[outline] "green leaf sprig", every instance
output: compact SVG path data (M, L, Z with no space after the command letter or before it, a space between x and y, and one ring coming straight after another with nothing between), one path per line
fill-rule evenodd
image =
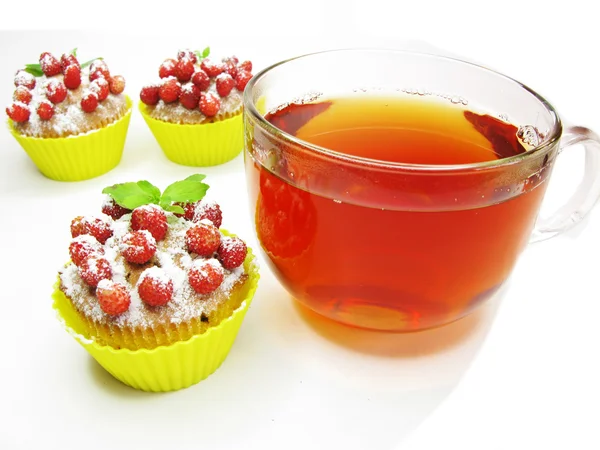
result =
M140 206L148 204L157 204L166 211L180 214L184 214L184 209L174 203L190 203L199 201L204 197L209 188L208 184L202 182L206 176L201 174L196 174L175 182L170 185L161 193L160 189L149 182L145 180L117 184L105 188L102 192L111 196L116 203L125 208L132 210Z
M26 64L24 70L32 75L36 77L40 77L44 75L43 71L40 64L36 63L37 64ZM103 57L98 57L85 62L83 64L79 64L82 70L92 64L96 60L103 60ZM70 51L73 56L77 57L77 47Z
M206 47L201 53L199 50L194 51L194 52L198 58L199 61L206 58L210 55L210 47Z

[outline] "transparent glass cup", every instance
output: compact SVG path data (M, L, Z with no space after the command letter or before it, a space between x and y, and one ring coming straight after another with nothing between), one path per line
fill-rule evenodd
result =
M600 138L590 130L580 127L564 128L555 110L546 100L519 82L483 67L455 59L435 55L385 50L340 50L307 55L278 63L255 75L244 92L245 163L252 218L261 247L273 273L293 297L316 312L340 322L357 327L400 332L426 329L449 323L467 315L495 293L509 277L520 253L529 242L550 238L580 221L600 197ZM455 165L404 164L352 156L310 144L277 128L265 119L265 114L290 103L365 94L373 93L414 98L438 98L513 124L532 147L525 153L492 161ZM546 221L538 220L538 213L557 155L579 143L586 153L584 177L570 200Z

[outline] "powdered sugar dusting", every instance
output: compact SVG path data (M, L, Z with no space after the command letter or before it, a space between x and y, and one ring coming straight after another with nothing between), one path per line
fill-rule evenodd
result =
M75 265L71 263L60 272L62 288L65 293L82 313L98 322L109 321L117 326L144 327L159 323L167 324L172 323L176 324L209 314L227 300L232 291L245 274L244 266L231 270L224 269L215 258L193 258L187 251L185 239L186 232L194 223L175 216L171 213L165 213L169 220L169 227L165 239L156 243L157 251L150 262L141 266L128 263L121 254L123 237L131 231L130 224L131 214L127 214L112 223L113 235L105 242L103 256L109 263L113 274L112 280L127 287L131 298L131 303L128 311L115 317L110 316L102 311L92 289L81 278ZM223 270L224 279L220 286L212 294L202 295L196 293L189 283L187 273L192 264L216 264ZM147 306L140 298L136 287L147 275L164 283L173 282L173 297L167 305L156 307ZM95 238L83 234L77 238L88 243ZM146 205L147 208L161 208L156 205ZM221 233L222 240L227 238Z

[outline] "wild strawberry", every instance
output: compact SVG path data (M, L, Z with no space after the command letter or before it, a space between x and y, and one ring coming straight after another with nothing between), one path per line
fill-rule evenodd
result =
M159 100L159 87L154 85L148 85L150 86L145 86L141 89L140 94L140 99L144 104L152 106L157 104Z
M127 233L123 236L120 247L122 254L126 261L137 264L144 264L150 260L154 255L156 251L156 241L149 231L145 230L140 230Z
M222 267L216 259L212 258L207 260L199 259L195 260L188 272L188 280L193 289L200 294L209 294L218 288L221 284L224 278L224 272Z
M246 244L240 239L236 237L222 237L221 243L217 252L218 258L225 269L230 269L230 270L239 266L244 262L247 252Z
M14 92L13 96L13 100L16 102L20 102L29 105L32 99L32 95L31 91L24 86L18 86Z
M210 85L210 79L208 75L203 70L199 69L194 72L194 73L191 79L192 83L198 87L201 91L206 91Z
M237 75L238 71L237 63L238 61L236 57L227 57L229 58L224 58L223 57L222 62L225 68L225 73L229 74L233 79Z
M80 105L83 111L87 113L91 113L97 109L98 103L98 95L94 92L89 91L83 95Z
M163 82L159 88L159 97L166 103L171 103L177 101L179 97L181 90L181 85L176 78L166 78Z
M104 72L98 69L93 72L90 71L89 76L89 81L94 81L101 78L106 80Z
M126 312L129 308L131 301L130 295L127 288L123 285L119 284L107 279L103 279L97 284L96 294L99 304L102 310L109 315L116 316Z
M198 202L192 203L183 203L179 202L174 204L178 205L184 209L184 213L182 214L176 213L174 214L178 217L182 217L189 221L192 221L195 214L195 210L197 203Z
M39 103L37 110L37 113L41 120L49 120L53 117L54 113L54 105L46 100L44 100Z
M103 78L109 80L111 76L107 65L104 61L100 59L95 59L91 64L89 70L90 76L90 82L97 78L97 74L95 78L91 78L92 74L93 74L98 72L102 74Z
M200 66L201 68L209 77L213 78L217 76L225 70L225 66L220 63L216 63L212 61L208 58L202 60Z
M17 123L25 122L25 121L29 120L30 116L30 111L29 107L25 104L20 102L13 102L10 106L6 108L6 113L10 119Z
M121 94L124 91L125 87L125 81L124 77L120 75L116 75L116 76L111 77L109 81L110 92L115 95Z
M167 217L161 207L150 204L141 206L133 210L131 218L131 228L134 230L148 230L152 235L156 241L161 241L165 236L168 230Z
M243 92L247 84L252 77L252 74L248 72L244 71L239 71L235 79L236 83L236 87L239 91Z
M79 216L71 221L71 236L74 238L84 234L88 234L94 237L102 244L114 234L110 223L111 219L105 216L105 218L95 217L87 217Z
M81 267L87 259L93 256L99 257L103 255L104 251L102 246L95 238L88 234L83 234L73 238L69 246L69 252L71 260L76 266Z
M36 84L36 80L34 76L24 70L20 70L16 72L14 79L14 83L16 87L20 86L24 86L30 90L34 89Z
M177 61L173 59L169 58L170 59L167 59L160 65L159 70L159 77L162 78L175 77L175 68Z
M202 113L203 114L208 117L212 117L216 115L219 111L221 104L220 99L215 94L211 92L202 93L199 104L199 108Z
M222 223L222 212L219 206L216 202L212 201L202 201L197 203L194 210L194 214L191 219L195 222L199 222L205 219L211 221L216 228L220 228Z
M220 247L221 236L219 231L210 221L204 221L194 225L187 230L186 235L186 242L187 248L190 253L195 253L201 256L210 256Z
M151 306L161 306L166 304L171 300L173 293L173 282L163 270L156 266L145 270L140 277L137 287L140 298L147 304Z
M63 69L64 77L63 81L66 87L71 90L77 89L81 84L82 80L81 79L81 70L79 66L74 64L72 64Z
M84 261L78 271L82 279L89 285L95 288L102 279L111 279L112 275L112 270L110 264L107 259L101 256L95 256L93 255Z
M113 198L107 195L102 205L101 209L103 213L111 217L112 219L117 220L126 214L131 212L131 210L125 208L119 205L115 202Z
M194 64L189 58L185 58L178 61L175 66L175 75L180 82L186 82L190 80L195 71Z
M193 64L197 64L197 58L196 54L192 51L188 49L183 49L185 50L179 50L177 56L177 60L181 60L186 58L191 60Z
M230 74L226 73L221 73L223 74L218 75L216 79L216 87L218 94L222 97L226 97L232 90L236 83L234 79Z
M50 79L46 85L46 96L48 100L55 104L60 103L66 99L67 95L67 89L63 82L62 82L57 79Z
M72 54L63 54L60 60L61 66L63 73L64 74L67 67L74 65L80 68L80 64L76 57Z
M198 107L201 92L199 88L193 84L190 83L183 86L179 97L179 101L186 109L192 110Z
M42 70L47 77L50 77L61 73L61 68L60 61L54 56L47 52L45 52L40 55L39 62Z
M238 67L239 71L244 71L250 73L252 72L252 62L247 60L240 63L239 63Z
M106 79L102 78L98 78L90 83L89 90L96 93L98 97L98 101L101 102L105 100L108 96L110 92L109 83Z

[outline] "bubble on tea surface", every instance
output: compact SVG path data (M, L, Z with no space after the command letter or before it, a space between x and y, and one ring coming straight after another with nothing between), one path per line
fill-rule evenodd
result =
M517 137L526 148L530 149L538 146L541 141L540 136L536 128L530 125L520 127L517 133Z
M498 118L503 121L508 123L509 121L510 123L508 114L504 113L502 113L498 115Z

